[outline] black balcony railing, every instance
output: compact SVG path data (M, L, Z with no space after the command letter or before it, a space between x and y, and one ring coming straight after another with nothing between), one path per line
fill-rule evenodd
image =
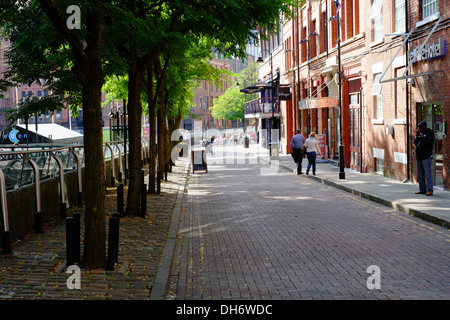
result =
M276 97L272 98L270 97L268 98L259 98L249 101L248 100L245 104L245 114L249 114L262 113L272 114L272 112L277 113L279 112L279 108Z

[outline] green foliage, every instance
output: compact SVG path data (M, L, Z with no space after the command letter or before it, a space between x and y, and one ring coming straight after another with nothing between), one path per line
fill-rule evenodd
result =
M45 86L46 90L50 91L53 95L40 99L27 99L18 104L18 109L7 111L8 120L14 121L19 118L26 119L31 115L45 113L63 109L64 103L72 106L74 111L81 103L81 88L76 78L73 67L73 58L67 45L62 36L56 30L46 17L37 1L10 1L9 5L0 7L4 10L0 12L2 36L8 39L10 47L6 54L8 62L8 70L4 73L1 82L5 85L0 89L5 90L7 86L11 87L26 84L30 85L35 82Z
M215 119L234 120L244 119L245 113L244 115L246 97L245 94L240 91L241 88L255 82L258 77L257 67L255 63L250 63L247 68L241 71L237 76L236 74L237 82L228 89L226 91L223 95L214 100L213 106L210 108L211 114ZM251 96L246 98L252 99ZM236 84L239 83L239 86Z
M244 94L240 92L240 88L235 85L228 89L227 89L225 93L214 100L214 104L211 108L211 115L216 119L236 120L244 118L245 96Z

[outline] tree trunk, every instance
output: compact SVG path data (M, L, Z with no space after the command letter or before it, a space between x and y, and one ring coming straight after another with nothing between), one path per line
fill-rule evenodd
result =
M83 42L79 41L78 37L69 29L52 0L39 0L42 8L55 27L67 41L75 54L74 71L82 87L83 122L84 128L85 180L85 228L84 249L82 263L85 268L104 268L106 264L105 192L105 184L102 121L102 110L101 106L102 98L103 75L101 50L103 14L102 7L98 1L91 1L92 6L88 10L85 20L86 28L86 35Z
M145 69L140 66L137 60L134 52L132 53L131 65L128 74L129 78L128 87L128 116L129 124L128 128L129 136L129 144L130 148L129 153L129 179L127 205L126 214L129 216L139 216L140 214L141 185L142 167L143 166L141 156L142 145L141 144L141 125L142 111L141 94Z
M150 139L150 148L149 171L149 193L156 193L156 161L157 157L156 142L156 106L154 102L153 83L153 69L150 63L148 70L148 81L147 85L148 97L150 131L149 135Z
M157 170L162 181L165 168L166 160L167 133L166 118L165 114L164 93L164 72L161 66L160 58L158 56L155 60L155 66L156 74L158 81L158 87L161 88L158 93L159 99L159 107L157 113L157 142L158 166Z
M157 144L158 166L157 170L160 175L161 180L163 177L164 171L166 160L165 161L166 156L165 147L166 143L165 142L166 136L165 131L167 131L165 114L164 101L164 97L162 89L160 95L160 102L157 114Z
M84 250L82 262L83 266L87 268L104 268L106 265L106 239L105 216L105 185L104 166L102 122L102 115L101 104L103 79L102 75L101 62L97 61L95 65L85 68L85 74L91 75L83 82L83 118L84 132L85 174L86 179L85 188L85 229Z

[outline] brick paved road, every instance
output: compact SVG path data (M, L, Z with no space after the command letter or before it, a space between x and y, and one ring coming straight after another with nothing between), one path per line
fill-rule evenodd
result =
M222 161L220 148L216 149L215 158L208 157L208 173L197 172L190 175L188 195L183 208L168 295L168 299L423 299L450 299L450 234L448 230L383 206L281 169L276 174L268 175L261 174L262 163L254 158L235 158L234 151L238 154L244 149L229 146L226 155L226 161ZM369 289L367 283L374 285L377 274L367 269L373 265L379 267L380 289Z

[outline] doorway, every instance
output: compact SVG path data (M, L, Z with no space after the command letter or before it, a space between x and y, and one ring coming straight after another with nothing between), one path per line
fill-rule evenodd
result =
M418 122L424 120L427 122L427 127L433 130L435 135L433 153L433 181L434 185L443 188L443 162L444 158L443 149L444 125L443 120L443 108L442 104L436 103L423 103L418 105Z
M361 141L360 114L359 94L350 94L350 103L349 107L350 127L349 129L350 133L350 167L355 170L360 170Z

